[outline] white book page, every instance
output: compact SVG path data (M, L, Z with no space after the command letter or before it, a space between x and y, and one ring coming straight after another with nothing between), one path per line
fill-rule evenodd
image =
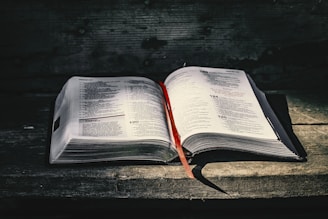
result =
M162 93L158 85L153 81L149 79L141 77L73 77L71 82L72 92L74 92L74 100L71 100L72 106L72 110L71 115L72 119L72 135L77 136L81 139L85 138L88 139L96 138L94 139L126 140L158 139L165 141L170 141L162 99Z
M198 67L185 67L170 74L165 81L170 99L173 114L176 126L183 142L190 135L198 133L219 133L243 136L273 139L277 139L276 135L267 119L264 115L260 106L246 76L245 72L238 70Z
M56 99L53 119L51 141L51 148L50 152L49 161L51 163L55 162L58 157L65 148L65 147L70 140L74 129L77 127L75 121L74 123L75 117L74 119L75 114L73 110L77 108L75 106L79 103L74 103L70 104L71 100L75 98L75 94L78 90L78 87L76 87L76 83L72 83L72 80L69 80L63 87L58 95Z

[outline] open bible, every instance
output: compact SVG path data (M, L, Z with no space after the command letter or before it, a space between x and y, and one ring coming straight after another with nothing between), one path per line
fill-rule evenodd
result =
M60 163L79 163L105 161L150 161L168 163L176 160L178 156L174 134L179 136L184 153L189 163L198 154L211 151L226 150L245 152L258 155L297 161L305 160L306 154L300 152L293 142L267 100L265 93L259 89L249 75L241 70L192 66L178 69L168 75L163 83L166 89L164 93L158 82L145 77L130 76L114 77L84 77L74 76L67 81L56 98L53 119L49 160L51 164ZM168 97L171 107L167 108Z

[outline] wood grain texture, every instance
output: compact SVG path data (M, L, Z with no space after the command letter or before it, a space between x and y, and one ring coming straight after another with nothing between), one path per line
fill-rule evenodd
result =
M308 154L308 162L280 162L260 160L223 162L206 163L202 165L192 165L206 180L192 180L187 177L182 166L178 164L166 165L140 165L104 163L91 165L76 165L52 166L48 164L49 136L49 126L51 119L54 96L50 95L37 95L2 95L1 98L8 103L2 107L0 130L0 195L1 199L12 198L56 198L95 199L109 198L126 199L164 199L185 200L193 199L200 200L204 199L213 200L266 198L283 198L328 196L328 140L327 136L328 130L328 124L294 124L293 129ZM317 107L319 95L302 91L298 94L292 91L292 98L287 94L287 100L298 100L289 103L291 117L296 121L306 120L310 117L316 121L316 114L320 119L327 114L327 103L323 101L318 111L309 111L312 103ZM223 193L220 189L225 190L227 194ZM306 104L302 106L304 100Z
M101 75L112 76L132 74L137 75L144 75L157 80L161 80L172 71L184 65L193 65L243 69L250 73L261 87L267 89L312 88L324 87L327 80L328 22L328 2L313 0L258 1L254 0L184 1L125 0L121 1L96 0L91 2L83 0L53 1L32 0L27 2L22 0L7 0L0 3L0 23L2 30L0 37L0 66L1 90L8 91L44 90L57 92L61 86L49 83L45 84L47 78L53 77L65 80L70 75Z
M328 2L324 0L246 0L178 0L92 0L43 1L39 0L5 0L0 2L0 97L2 102L0 112L0 218L14 218L31 214L37 218L74 218L79 211L78 218L93 218L105 215L128 216L132 210L134 217L151 217L149 209L160 211L162 218L204 218L206 212L214 212L217 216L259 218L271 214L272 218L282 217L281 212L290 212L282 214L286 218L310 218L317 214L326 213L328 192L328 105L325 93L328 76ZM262 90L286 94L294 131L308 154L308 162L240 161L207 163L193 166L202 175L202 180L190 180L180 165L126 165L108 163L91 165L53 166L48 165L49 129L55 96L69 77L75 75L110 76L133 75L146 76L157 81L162 80L171 72L185 65L192 65L243 69L250 74Z

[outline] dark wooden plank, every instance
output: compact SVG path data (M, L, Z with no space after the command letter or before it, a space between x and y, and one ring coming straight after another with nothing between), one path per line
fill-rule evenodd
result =
M66 78L72 75L121 75L126 74L145 75L155 79L162 79L173 70L185 64L244 69L253 75L258 84L267 89L318 87L324 88L327 78L328 24L328 3L324 1L291 0L279 1L235 0L175 1L171 0L157 1L130 0L116 1L97 0L93 1L71 0L66 1L16 0L8 0L0 2L0 23L2 30L0 37L0 86L2 91L31 90L44 90L58 92L59 84L43 83L50 77Z
M328 124L328 100L325 92L319 92L315 95L311 95L307 94L307 91L297 92L299 93L288 92L288 103L290 110L291 119L293 124L311 124L315 125L324 124Z
M2 95L1 99L7 104L3 104L0 120L0 195L1 199L42 198L54 199L59 198L90 199L101 199L106 198L113 199L164 199L185 200L194 199L221 200L236 199L309 197L328 196L328 140L327 136L328 130L328 124L297 124L292 126L308 154L308 162L242 161L209 163L205 165L195 167L202 172L203 180L190 180L186 175L182 166L178 164L172 165L122 165L105 163L92 165L52 166L48 165L49 135L49 123L51 119L54 96L50 95ZM311 106L309 101L306 107L297 107L298 112L303 109L302 113L295 115L306 119L309 115L315 119L315 113L307 110ZM323 112L318 112L320 118L326 114L327 105L325 101L320 108ZM299 99L298 103L302 102L304 93L293 92L294 97ZM290 113L295 112L291 104ZM305 100L309 100L310 94L307 94ZM225 190L228 194L223 193L220 189ZM315 93L312 97L319 97Z
M322 124L324 125L328 124L328 99L326 98L326 94L324 90L312 89L314 90L308 89L302 89L298 90L264 90L269 95L281 94L286 96L287 106L289 110L289 114L291 118L291 123L294 125L318 125Z
M326 212L327 200L325 197L314 197L316 198L296 199L278 199L226 200L158 200L148 199L144 200L126 199L107 199L87 200L65 199L56 199L44 200L34 199L28 202L25 200L18 203L19 208L10 206L1 214L2 218L51 218L55 219L62 218L77 218L81 219L94 218L112 217L129 218L133 215L133 218L154 218L154 214L159 218L184 218L188 219L221 217L234 218L246 218L259 219L264 217L269 218L284 218L289 219L293 218L304 219L313 217L320 218Z

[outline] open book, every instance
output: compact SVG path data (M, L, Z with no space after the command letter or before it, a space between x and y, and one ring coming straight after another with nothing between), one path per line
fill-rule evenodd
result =
M269 104L264 93L258 89L248 74L241 70L214 68L192 66L178 69L168 75L164 82L165 90L157 82L145 77L128 76L118 77L81 77L75 76L69 79L63 87L56 99L53 119L49 162L54 163L77 163L107 161L150 161L168 163L178 158L177 150L173 132L177 132L186 157L190 163L194 156L203 152L222 150L228 150L244 152L289 160L304 160L306 155L300 153ZM169 118L170 112L174 118ZM171 104L168 108L167 101Z

